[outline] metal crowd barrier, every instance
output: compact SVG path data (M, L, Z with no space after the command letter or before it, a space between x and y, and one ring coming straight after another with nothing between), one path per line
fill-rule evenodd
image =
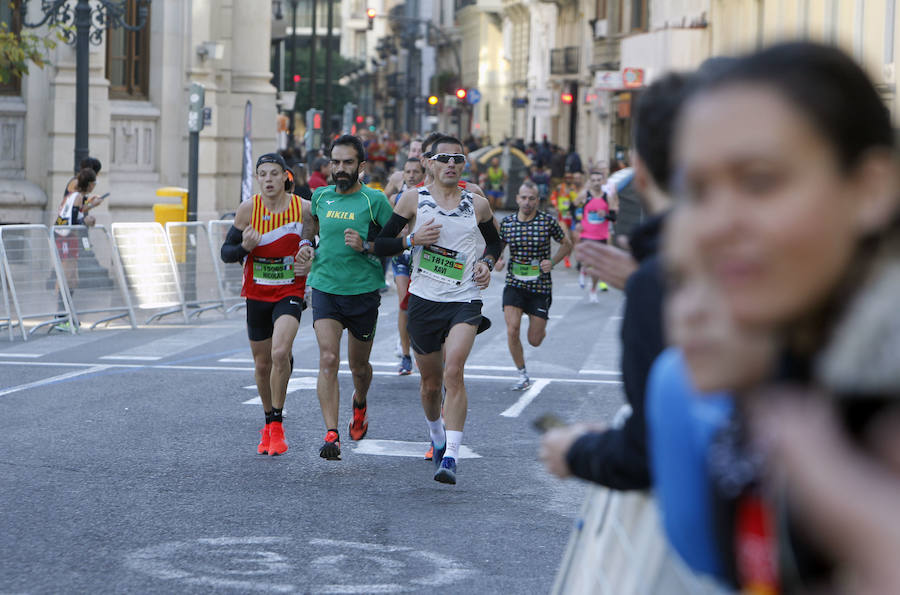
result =
M189 321L173 252L163 227L158 223L112 223L113 245L123 271L131 302L139 310L160 310L149 317L146 322L150 323L167 315L181 312L185 323Z
M65 267L68 258L74 259L71 278L68 274L66 279L73 312L85 323L85 315L98 314L107 314L97 320L93 320L90 328L122 318L128 318L132 328L136 328L136 322L132 305L125 284L122 268L117 261L110 234L105 226L98 225L90 228L81 225L77 226L53 226L50 232L56 246L57 254ZM65 254L73 245L78 249L73 253Z
M219 252L232 220L214 220L207 223L195 222L168 223L165 229L158 223L114 223L110 228L95 226L0 225L0 331L5 328L11 341L19 330L24 340L40 328L68 323L61 328L75 334L81 324L91 322L90 328L125 317L133 328L137 328L135 310L151 311L147 323L180 312L185 322L207 310L222 309L226 314L246 304L240 294L243 278L242 264L221 262Z
M179 280L184 293L185 305L192 310L190 317L196 317L206 311L216 309L224 309L225 302L218 276L217 262L220 258L218 252L211 243L207 226L201 222L169 222L164 226L175 259Z
M224 242L228 231L233 224L233 220L210 220L208 224L208 235L211 249L214 254L213 262L219 282L220 290L227 313L245 306L245 300L240 296L243 280L243 263L224 263L219 256L221 247Z
M28 224L0 226L0 255L11 302L24 340L41 327L68 322L68 332L75 333L78 326L78 319L72 308L66 278L74 274L76 260L68 256L77 254L79 247L77 238L59 238L55 244L45 225ZM57 253L57 249L66 254L65 270ZM30 327L26 332L25 320L36 320Z

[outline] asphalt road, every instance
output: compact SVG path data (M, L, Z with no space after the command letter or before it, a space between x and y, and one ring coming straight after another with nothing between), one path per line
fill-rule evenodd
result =
M485 311L495 325L478 338L466 371L470 406L456 486L433 482L433 465L422 459L429 439L418 399L418 376L397 377L395 352L397 298L393 290L384 295L372 359L375 375L369 397L369 434L357 444L342 432L344 460L330 463L317 455L325 431L315 393L318 353L308 310L294 347L296 363L284 414L289 450L283 457L258 456L255 449L263 419L257 400L242 313L228 317L209 312L190 325L166 322L144 327L85 331L78 335L40 334L29 341L0 342L0 593L213 592L360 593L432 592L438 589L453 593L540 593L549 591L585 489L578 481L559 482L547 474L536 459L538 436L530 422L549 411L568 421L611 418L623 400L617 371L621 294L613 290L591 305L573 270L555 270L555 291L548 336L540 348L525 347L534 388L525 394L508 390L517 377L507 351L501 306L502 274L497 273L485 295ZM345 364L341 373L341 429L349 422L352 384Z

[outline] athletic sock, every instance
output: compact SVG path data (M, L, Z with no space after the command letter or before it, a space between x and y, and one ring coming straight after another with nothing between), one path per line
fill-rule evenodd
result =
M272 413L272 422L282 423L283 419L283 408L273 408Z
M265 417L265 422L267 425L273 421L273 411L264 411Z
M521 368L518 368L519 375L523 377L527 377L528 376L525 365Z
M429 429L430 436L433 443L439 448L444 445L446 441L446 437L442 418L437 419L439 420L431 421L426 419Z
M444 456L458 459L459 450L461 445L463 431L446 430L447 447Z

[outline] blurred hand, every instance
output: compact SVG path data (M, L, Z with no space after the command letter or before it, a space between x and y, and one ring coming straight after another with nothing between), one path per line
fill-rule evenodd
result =
M589 431L593 427L586 424L576 424L550 430L544 434L541 440L539 451L539 457L549 472L561 478L565 478L571 476L571 471L566 460L567 455L575 441Z
M494 270L497 271L502 271L505 265L505 260L501 257L495 264Z
M94 216L90 215L85 215L83 221L85 225L89 227L93 227L96 223L96 220Z
M248 225L242 232L242 246L247 252L251 252L259 243L261 239L261 234L251 226Z
M473 270L474 272L474 279L476 286L480 289L486 289L490 282L491 276L491 272L487 264L479 261L475 265Z
M553 261L549 259L545 259L540 262L540 268L543 273L549 273L553 266Z
M575 247L575 255L580 262L586 275L597 278L620 290L624 289L627 279L638 267L638 263L631 254L619 248L604 243L594 242L582 242Z
M441 224L435 223L435 219L431 218L430 220L420 227L414 232L414 245L428 246L436 242L440 236Z

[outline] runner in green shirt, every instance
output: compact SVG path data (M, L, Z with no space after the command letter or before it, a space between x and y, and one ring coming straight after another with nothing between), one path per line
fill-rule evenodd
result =
M320 239L317 250L307 247L298 254L298 264L313 259L307 284L310 289L315 331L320 351L318 395L327 432L320 453L321 457L331 460L340 460L340 441L338 427L340 397L338 380L339 350L344 327L348 330L348 360L354 383L353 416L348 430L353 440L361 440L367 432L367 393L372 379L372 370L369 359L374 337L380 302L379 289L385 286L381 260L372 253L372 244L376 235L391 216L392 208L382 192L370 188L359 182L359 175L365 165L365 152L360 139L345 134L334 141L331 148L332 176L336 185L318 188L311 199L311 214Z

